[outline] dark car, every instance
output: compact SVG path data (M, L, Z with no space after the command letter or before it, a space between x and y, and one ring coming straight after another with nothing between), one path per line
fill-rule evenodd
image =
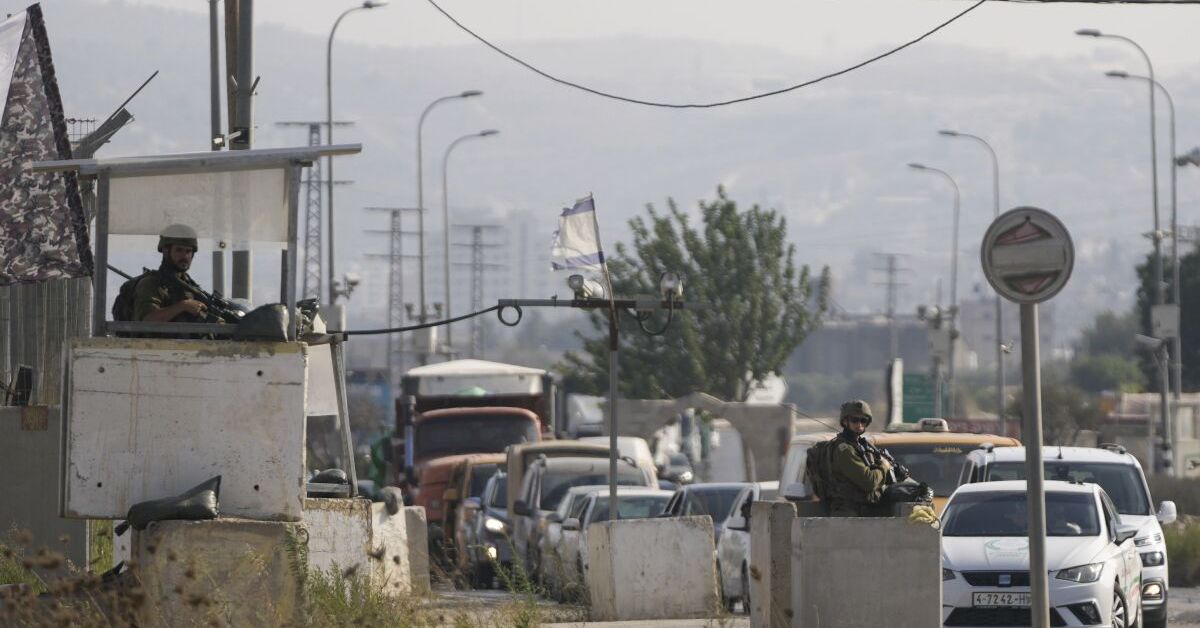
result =
M497 562L504 568L511 566L513 556L508 513L506 509L507 479L505 472L497 472L488 480L480 498L479 511L475 518L469 534L469 543L467 547L469 575L472 585L477 588L490 588L495 575L494 566Z
M667 462L660 468L659 473L660 479L666 480L678 485L684 485L691 484L695 479L694 471L690 461L683 453L672 453L667 455Z
M520 493L514 502L511 520L512 537L516 553L523 560L529 574L535 575L539 561L538 550L540 537L548 525L547 516L554 512L569 489L575 486L608 484L609 459L586 457L563 457L558 458L539 458L530 466L523 479ZM655 486L653 478L646 470L635 465L632 460L621 458L618 465L617 484L625 486Z
M734 503L740 493L749 484L740 482L736 483L712 483L694 484L681 488L674 493L661 516L666 517L674 517L708 515L712 518L714 530L714 544L719 540L725 520L732 509Z

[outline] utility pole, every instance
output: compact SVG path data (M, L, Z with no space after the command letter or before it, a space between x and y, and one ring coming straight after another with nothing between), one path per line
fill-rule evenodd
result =
M379 233L389 235L388 254L367 254L368 258L382 258L388 260L388 287L387 326L391 328L401 327L405 324L404 315L405 309L404 305L403 258L417 259L417 255L403 255L403 237L410 235L418 235L417 231L407 231L403 229L403 216L405 212L419 211L415 208L397 207L366 207L370 211L380 211L389 213L389 228L385 230L368 230L367 233ZM403 346L395 334L387 334L387 366L389 374L389 383L394 389L399 383L399 376L404 370Z
M907 283L898 281L898 274L909 270L896 265L900 254L889 253L891 254L877 254L886 260L886 267L874 269L886 273L888 279L884 282L876 282L876 285L886 285L886 314L889 324L889 351L891 360L899 359L899 343L896 313L899 287L908 285Z
M302 286L300 292L303 298L320 298L324 293L322 289L322 251L323 247L322 230L322 172L320 160L315 160L308 168L307 177L304 184L305 194L305 212L304 255L300 275L302 279ZM317 146L321 144L321 128L327 121L277 121L276 126L286 127L297 126L306 127L308 132L308 146ZM337 121L333 126L351 126L351 122ZM330 184L350 183L347 181L334 181Z
M249 150L252 145L253 119L253 95L258 82L253 73L253 0L226 0L226 32L227 68L230 72L228 99L230 103L230 117L229 150ZM248 242L241 243L235 242L234 246L244 246L244 249L234 249L232 257L232 289L231 294L233 298L250 300L252 292L252 259Z
M468 230L471 235L469 243L456 242L453 246L470 247L471 262L467 263L455 263L459 266L469 266L471 271L471 311L483 310L483 297L484 275L487 269L503 269L506 265L485 261L485 249L501 249L504 245L500 243L484 243L484 230L492 233L500 232L504 229L498 225L475 224L459 224L452 226L462 230ZM473 317L471 321L471 342L470 349L472 357L479 357L482 350L482 317Z

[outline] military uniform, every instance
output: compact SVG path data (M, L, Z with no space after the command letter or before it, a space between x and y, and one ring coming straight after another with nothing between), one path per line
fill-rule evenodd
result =
M837 437L831 456L832 478L830 512L831 516L843 516L850 517L870 515L878 503L885 485L886 473L883 469L868 460L864 447L856 442L860 437L849 435L853 440L848 439L848 435L844 432Z
M141 321L154 310L165 308L188 299L196 299L200 290L187 273L176 273L181 282L174 282L163 274L176 272L165 264L156 272L148 274L139 279L135 291L133 316L135 321ZM185 312L174 317L171 322L204 322L205 318Z

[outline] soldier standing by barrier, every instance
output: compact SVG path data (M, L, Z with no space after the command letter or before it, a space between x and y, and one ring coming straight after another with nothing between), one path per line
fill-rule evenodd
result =
M830 515L843 517L870 516L879 502L884 489L893 480L892 465L863 436L872 419L869 405L863 400L852 400L841 405L840 422L842 430L834 440L830 458Z

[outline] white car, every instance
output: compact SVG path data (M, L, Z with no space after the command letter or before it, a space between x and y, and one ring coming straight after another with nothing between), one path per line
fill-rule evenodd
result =
M538 541L539 545L537 573L542 580L542 584L558 598L565 588L574 583L578 569L574 560L565 560L558 552L562 539L562 522L573 516L578 517L583 508L586 497L592 493L609 491L608 485L585 485L570 488L562 499L557 509L545 518L546 528Z
M775 499L778 493L779 483L775 481L750 484L741 491L735 500L733 507L722 526L722 532L717 544L717 567L722 597L727 609L732 612L734 604L740 600L745 612L749 612L749 572L751 537L749 524L751 504L756 501L770 501Z
M1170 501L1163 501L1155 511L1142 469L1137 459L1120 446L1106 445L1099 448L1073 447L1047 447L1043 449L1045 478L1079 482L1093 482L1100 485L1112 500L1123 522L1138 526L1135 542L1142 565L1142 612L1144 628L1162 628L1166 626L1169 583L1166 547L1161 526L1173 522L1177 516L1176 505ZM960 478L960 483L1024 479L1025 448L1021 447L1010 448L981 449L968 453Z
M1029 545L1027 534L1026 487L1025 481L998 481L962 485L951 495L942 516L943 626L1030 626ZM1108 495L1096 484L1045 481L1046 549L1051 625L1130 628L1140 621L1141 565L1133 540L1139 528L1122 522Z

